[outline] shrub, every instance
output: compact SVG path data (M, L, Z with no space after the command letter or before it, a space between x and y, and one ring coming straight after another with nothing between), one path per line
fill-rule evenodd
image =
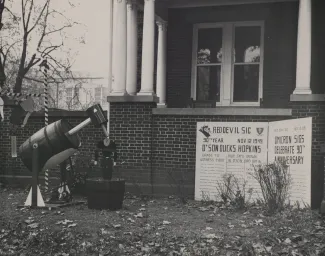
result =
M285 162L281 161L275 161L273 163L256 167L254 167L254 171L252 175L258 182L261 188L263 198L263 202L266 206L269 213L273 213L284 209L286 202L289 198L289 191L292 181L288 166Z
M86 181L89 176L93 170L93 163L92 158L88 156L82 155L81 156L79 152L78 153L71 157L71 163L70 160L66 160L66 168L68 172L68 185L72 192L76 192L78 194L83 194L85 193L85 189ZM72 163L72 168L71 166Z
M247 181L243 179L242 181L230 173L223 175L222 180L221 182L217 182L217 186L218 196L222 199L223 203L227 204L228 203L233 206L237 208L242 209L246 208L249 200L252 194L252 189L248 189L246 192L246 189Z

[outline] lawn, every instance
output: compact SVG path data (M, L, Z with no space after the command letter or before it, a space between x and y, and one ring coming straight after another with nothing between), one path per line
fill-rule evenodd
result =
M266 216L261 207L253 206L245 210L238 210L231 207L215 203L189 201L185 204L176 198L158 198L145 200L128 195L124 201L123 209L119 211L97 210L89 210L86 204L53 210L18 208L17 206L23 204L27 196L27 191L7 188L0 190L0 255L18 255L22 256L33 255L126 255L304 255L325 255L325 224L318 213L310 210L288 209L283 212L270 216Z

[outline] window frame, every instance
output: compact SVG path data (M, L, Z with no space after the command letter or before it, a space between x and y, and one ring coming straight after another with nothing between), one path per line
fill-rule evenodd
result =
M198 35L199 29L210 28L223 28L222 39L222 61L221 65L220 98L220 102L216 102L216 106L260 106L260 100L263 96L263 78L264 56L264 21L260 20L258 21L242 21L226 22L204 23L197 23L193 25L192 55L191 92L191 97L196 101L197 89L197 66L198 68L197 59ZM232 54L235 42L235 28L242 26L258 26L261 28L260 49L259 75L258 98L258 102L233 102L234 80L234 55Z

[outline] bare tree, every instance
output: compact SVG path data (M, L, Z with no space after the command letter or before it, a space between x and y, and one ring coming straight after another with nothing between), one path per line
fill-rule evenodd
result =
M57 73L52 71L51 70L48 82L48 108L54 108L72 110L85 110L96 102L91 91L84 86L92 80L97 78L86 76L82 76L82 74L73 73L72 71L55 74ZM40 91L43 86L43 78L42 74L39 70L35 69L30 71L28 76L26 76L24 81L23 88L22 92L37 93ZM38 100L34 100L37 102L37 109L40 110L43 106L43 102ZM67 97L67 90L71 90L71 97ZM87 100L81 99L87 97Z
M13 15L7 15L8 20L2 27L7 36L2 36L0 47L0 78L3 73L4 81L0 86L9 85L7 76L10 76L10 80L14 79L13 88L15 92L21 92L24 79L33 79L31 70L35 69L43 59L47 59L47 62L52 72L49 77L53 76L57 77L61 76L64 72L68 74L72 64L71 57L68 50L67 55L63 60L54 54L58 50L63 51L64 41L68 37L64 32L75 25L79 24L68 19L63 13L51 8L51 0L21 0L19 14L15 14L7 8L4 8L5 0L0 0L1 6L3 6L2 12L8 10L8 13Z

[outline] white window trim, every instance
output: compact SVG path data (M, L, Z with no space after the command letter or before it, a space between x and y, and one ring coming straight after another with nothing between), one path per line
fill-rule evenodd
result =
M223 42L223 59L221 67L220 96L220 102L216 102L216 106L260 106L260 99L263 98L263 77L264 55L264 21L244 21L242 22L229 22L207 23L200 23L194 24L193 29L192 56L192 63L191 86L191 96L195 101L196 99L197 62L198 31L201 28L221 28L225 29L223 33L222 44ZM234 28L240 26L261 26L261 33L260 46L261 52L260 56L259 83L259 96L257 102L233 102L233 85L234 81L233 76L233 57L231 58L231 62L229 62L230 58L227 54L232 51L229 47L233 48L234 42ZM223 73L229 73L230 72L231 76L229 81L229 77L225 77Z

